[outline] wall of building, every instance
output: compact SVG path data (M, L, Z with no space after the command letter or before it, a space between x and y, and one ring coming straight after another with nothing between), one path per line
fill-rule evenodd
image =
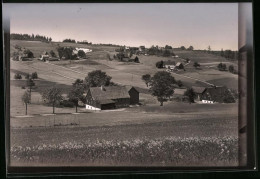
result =
M87 104L86 105L86 109L91 110L102 110L99 108L97 108L93 106L91 106Z
M129 91L130 99L130 104L138 104L139 102L139 92L138 92L134 89L133 88Z

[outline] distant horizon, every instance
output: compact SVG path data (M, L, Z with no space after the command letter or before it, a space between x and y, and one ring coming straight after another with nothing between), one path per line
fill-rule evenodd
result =
M95 43L91 42L93 44L85 44L88 45L107 45L111 44L111 46L121 46L132 47L136 47L145 46L145 48L150 48L151 46L140 45L136 46L123 45L119 44L107 43ZM182 47L181 46L183 46L187 49L186 50L190 47L188 46L186 46L182 45L177 47L172 46L173 49L177 49ZM55 41L52 40L51 42L56 43L70 43L72 42ZM75 40L77 45L77 42L81 42L85 40L77 40L70 38L66 38L62 40L68 39ZM36 35L40 35L44 36L46 35L41 34L33 33L27 35L32 35L32 34ZM197 50L201 50L201 51L205 50L209 50L206 48L204 49L194 49L195 51ZM160 46L158 44L158 47L164 47L169 44L167 44ZM237 50L227 49L223 49L224 51L226 50L239 51ZM212 50L210 51L221 51L221 49L219 50L210 49ZM13 33L10 34L20 34L15 32ZM31 41L29 40L23 40L26 41ZM45 36L49 38L50 36ZM156 45L152 45L155 46L156 48ZM74 44L76 43L72 43L73 44ZM39 39L38 41L40 41ZM91 41L87 41L89 42Z
M78 41L86 40L95 44L111 44L138 47L142 45L146 47L171 45L174 49L183 46L187 47L193 46L195 50L207 50L208 46L213 50L217 51L224 50L238 50L238 3L160 3L156 4L150 3L145 4L143 3L138 4L130 3L111 3L107 4L103 3L99 4L94 3L88 4L49 4L45 3L35 4L18 4L3 4L4 16L10 17L10 29L11 33L28 34L37 34L51 37L53 41L60 42L69 38Z

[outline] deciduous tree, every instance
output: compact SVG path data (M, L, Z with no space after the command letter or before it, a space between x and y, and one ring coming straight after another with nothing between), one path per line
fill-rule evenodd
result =
M109 76L105 73L107 72L103 72L100 70L94 70L96 71L89 72L87 77L85 79L86 86L87 88L92 87L98 87L103 85L104 86L109 86L110 84L110 80L111 82L112 77Z
M52 104L53 110L53 115L55 112L55 107L56 103L58 103L63 100L62 91L61 89L56 87L52 87L52 88L47 89L42 93L42 97L44 101L49 102L47 103Z
M146 74L142 76L142 80L144 81L147 86L148 87L151 81L151 75L150 74Z
M27 116L27 106L29 102L30 104L30 96L28 92L25 92L22 97L22 100L26 107L26 113L25 113Z
M152 91L152 95L157 97L157 99L160 103L161 106L163 106L163 102L167 101L169 98L169 97L173 95L174 91L174 84L176 84L175 78L171 76L171 74L167 72L163 71L159 71L161 72L157 72L152 78L150 85L151 86L150 89Z
M188 97L190 103L194 103L194 99L196 95L193 89L192 88L188 88L185 92L184 95Z

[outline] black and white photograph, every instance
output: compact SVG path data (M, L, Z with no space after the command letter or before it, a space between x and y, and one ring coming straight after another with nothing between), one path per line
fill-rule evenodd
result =
M238 167L247 163L246 143L241 145L240 134L246 131L246 123L240 122L240 97L241 93L239 85L240 74L239 47L239 3L75 3L71 4L63 3L57 4L39 3L33 4L5 3L3 9L9 20L10 40L8 48L10 55L7 60L9 65L9 149L9 167L51 167L55 166L108 167Z

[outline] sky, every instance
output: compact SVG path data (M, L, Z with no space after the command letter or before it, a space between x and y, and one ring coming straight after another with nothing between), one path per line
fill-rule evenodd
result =
M18 33L37 34L52 37L53 41L61 41L66 38L70 38L79 41L86 40L93 43L107 43L131 46L137 46L144 45L148 47L155 45L161 46L170 45L176 48L182 46L188 47L191 45L196 49L204 50L210 45L212 50L230 49L233 50L238 50L238 3L143 3L133 4L127 3L111 3L107 4L103 3L79 4L49 4L39 3L37 4L4 4L3 9L4 17L10 17L10 29L11 33Z

